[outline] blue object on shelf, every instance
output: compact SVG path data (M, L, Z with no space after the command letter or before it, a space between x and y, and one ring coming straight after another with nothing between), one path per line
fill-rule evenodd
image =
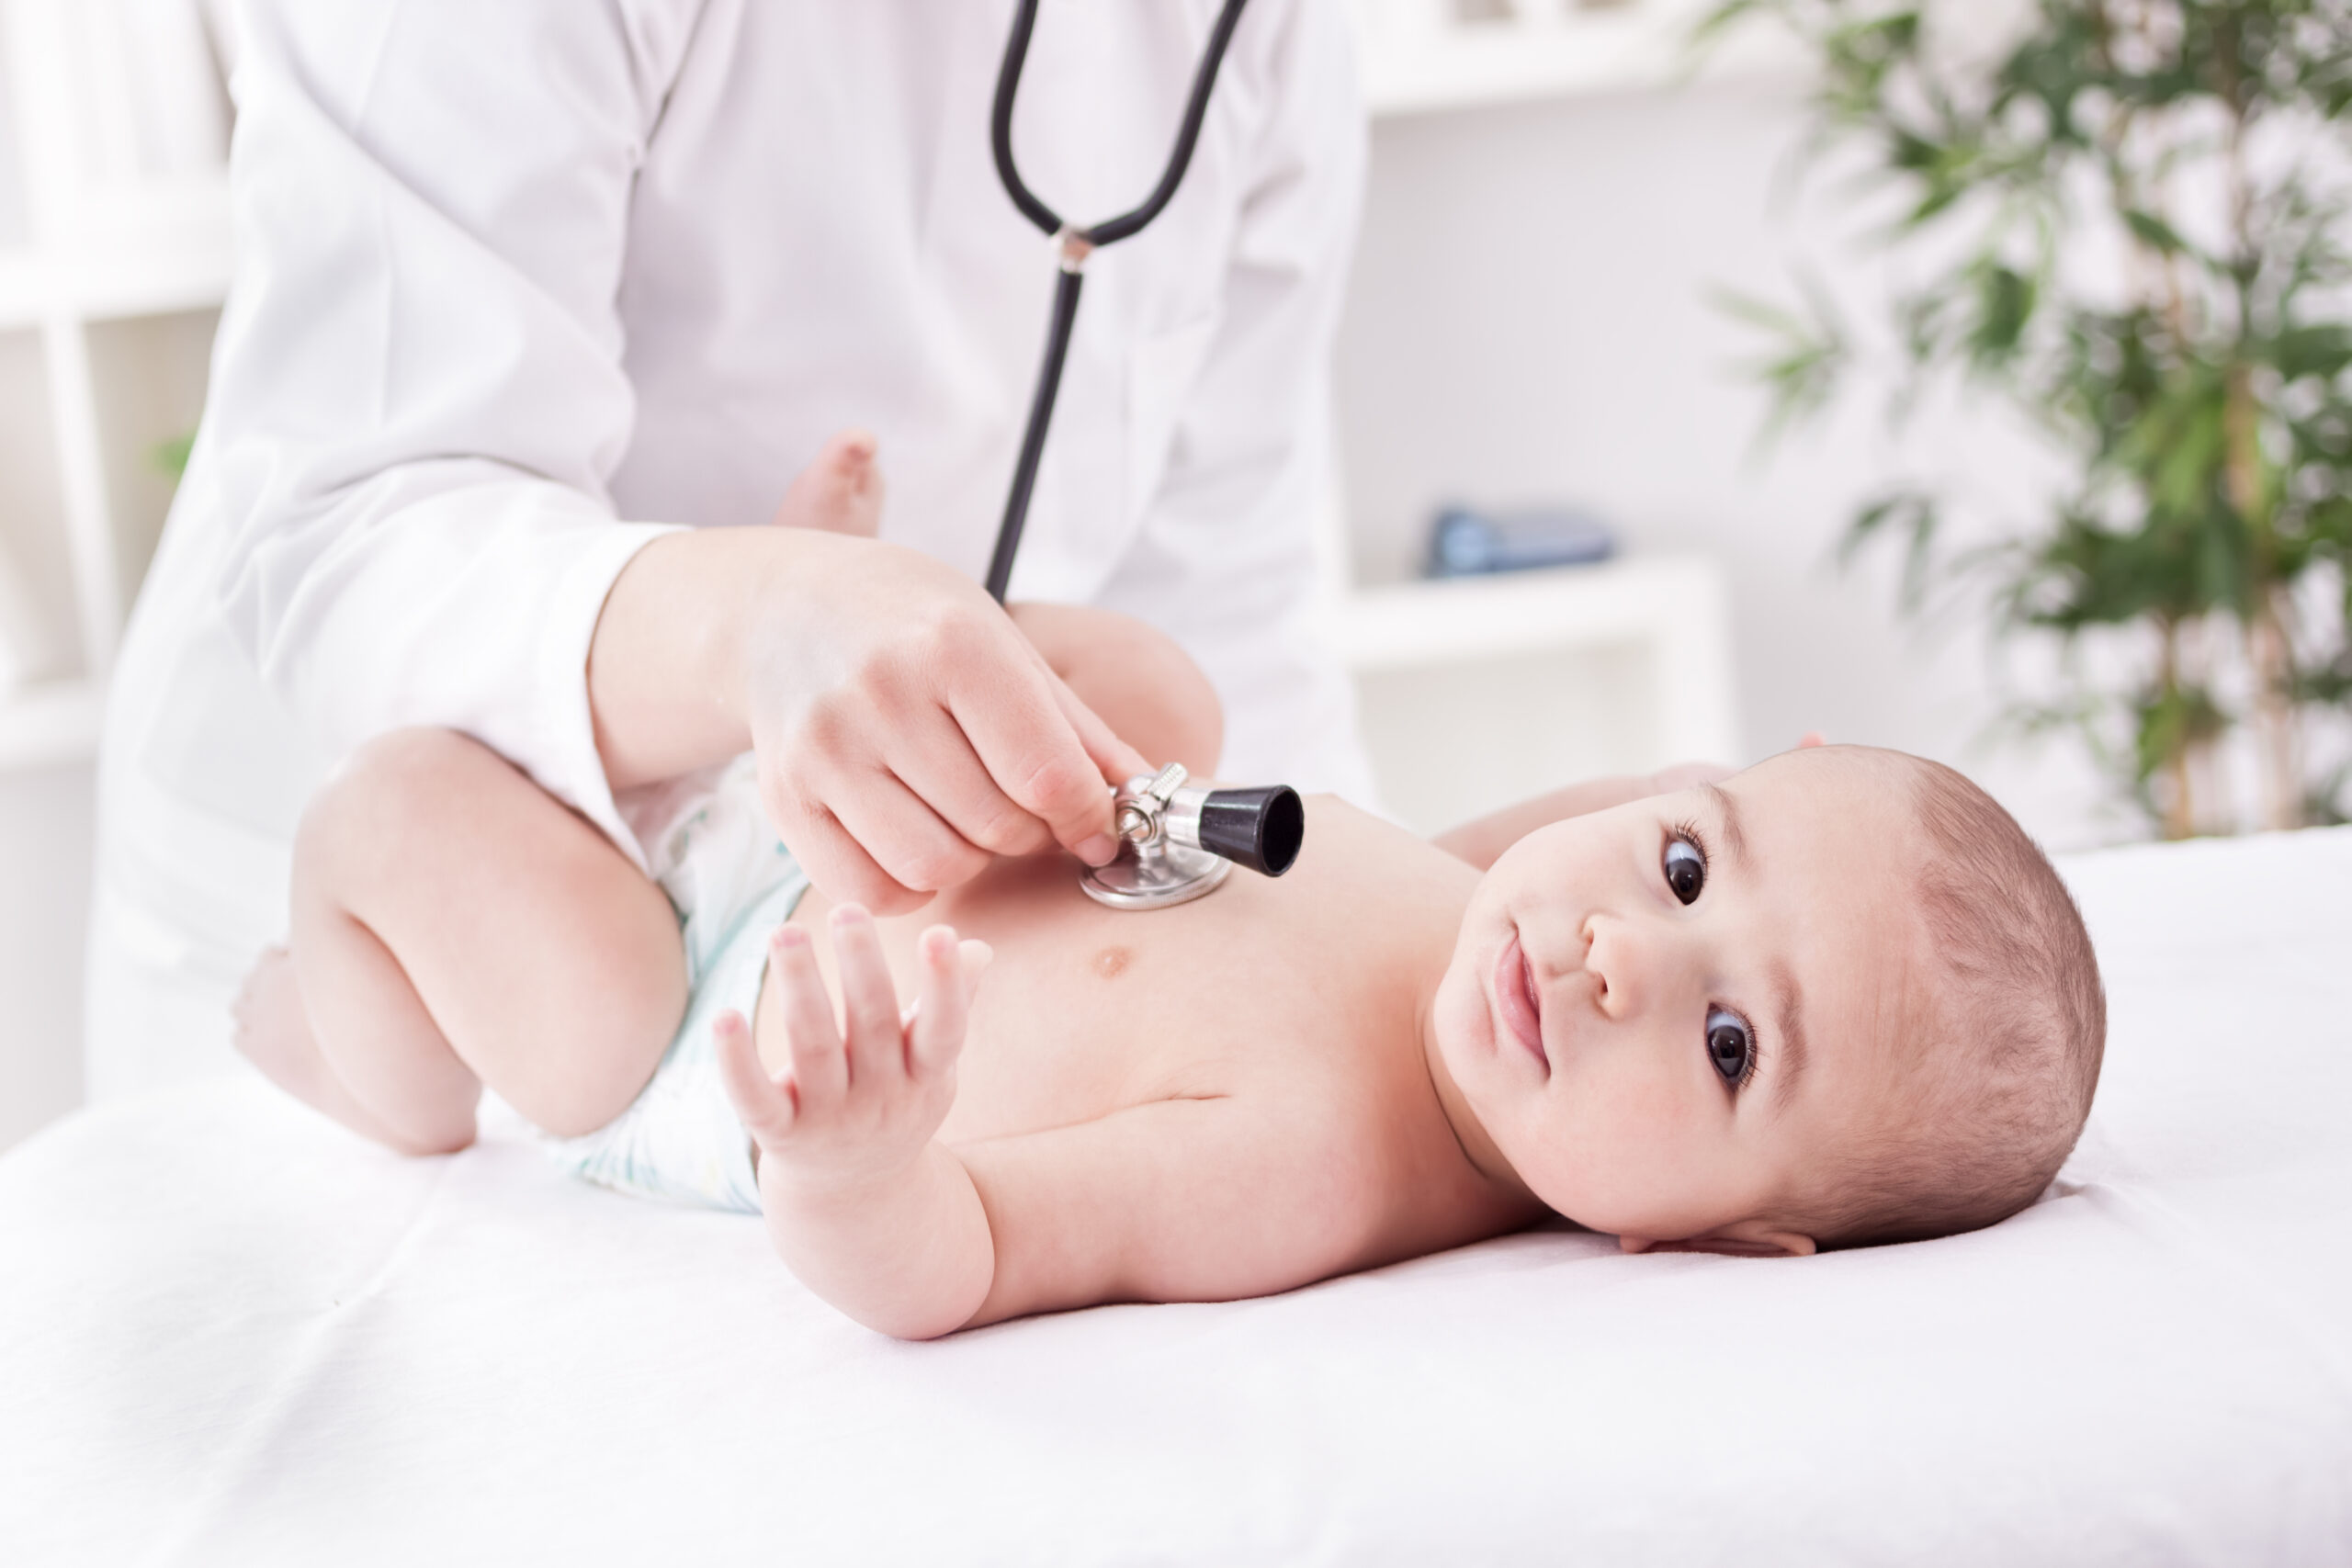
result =
M1599 562L1614 557L1617 542L1613 529L1591 514L1564 510L1546 510L1497 515L1456 505L1441 511L1432 525L1425 572L1430 578L1460 577Z

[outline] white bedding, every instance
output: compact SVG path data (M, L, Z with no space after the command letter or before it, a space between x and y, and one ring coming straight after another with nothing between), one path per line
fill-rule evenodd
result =
M1604 1237L1538 1232L1257 1303L1091 1310L910 1347L868 1335L807 1296L772 1258L756 1221L650 1206L564 1181L509 1124L458 1157L410 1163L368 1147L253 1082L76 1116L0 1160L0 1559L11 1564L501 1562L987 1562L2347 1563L2352 1545L2352 830L2089 856L2068 865L2099 942L2113 1004L2109 1066L2086 1142L2049 1199L1986 1234L1795 1261L1620 1256Z

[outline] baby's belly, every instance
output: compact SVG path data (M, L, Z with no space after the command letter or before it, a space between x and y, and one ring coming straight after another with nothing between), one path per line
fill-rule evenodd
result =
M1109 910L1083 897L1072 860L1044 857L1003 863L913 916L877 921L902 1003L914 995L914 940L928 926L943 923L989 944L994 956L978 988L958 1076L957 1102L940 1135L949 1142L965 1142L1073 1123L1151 1100L1233 1093L1267 1058L1247 1047L1274 1032L1301 1044L1276 976L1311 960L1312 932L1296 930L1274 948L1239 939L1270 913L1261 902L1272 885L1250 888L1238 874L1214 897L1172 909L1136 913ZM822 896L811 891L793 918L812 931L828 983L839 991Z

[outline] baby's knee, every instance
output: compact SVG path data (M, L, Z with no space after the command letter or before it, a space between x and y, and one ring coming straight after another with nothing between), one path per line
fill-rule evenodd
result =
M426 839L441 831L477 797L484 772L507 765L481 744L451 729L413 728L387 732L362 744L318 791L304 810L294 844L297 878L326 876L341 883L401 865Z
M1223 748L1222 702L1198 665L1171 637L1143 621L1111 611L1083 606L1024 604L1010 607L1016 623L1070 689L1116 733L1154 762L1181 761L1196 776L1213 776Z

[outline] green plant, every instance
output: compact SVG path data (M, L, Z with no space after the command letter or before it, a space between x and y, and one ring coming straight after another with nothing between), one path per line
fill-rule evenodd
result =
M184 478L195 441L194 434L190 433L154 445L149 450L147 456L150 466L156 471L171 479L175 484Z
M2254 819L2271 828L2342 818L2345 773L2319 758L2352 696L2352 263L2342 231L2352 204L2352 0L2037 0L1997 49L1973 48L1960 29L1982 23L1981 0L1724 0L1701 36L1767 17L1796 33L1817 62L1813 145L1858 152L1875 200L1897 204L1879 243L1907 249L1928 280L1897 299L1893 324L1905 401L1935 378L1994 388L2040 420L2075 457L2072 481L2038 523L2000 546L1946 552L1944 496L1906 486L1874 498L1850 520L1847 547L1894 535L1906 541L1908 592L1955 576L1988 590L2006 630L2052 633L2066 647L2069 691L2022 714L2030 725L2075 725L2169 837L2231 829L2244 820L2228 798L2224 749L2243 734L2261 784ZM1734 307L1777 340L1763 370L1782 423L1822 408L1861 357L1825 299L1792 310L1746 299ZM2091 637L2136 649L2136 674L2102 683L2077 655Z

